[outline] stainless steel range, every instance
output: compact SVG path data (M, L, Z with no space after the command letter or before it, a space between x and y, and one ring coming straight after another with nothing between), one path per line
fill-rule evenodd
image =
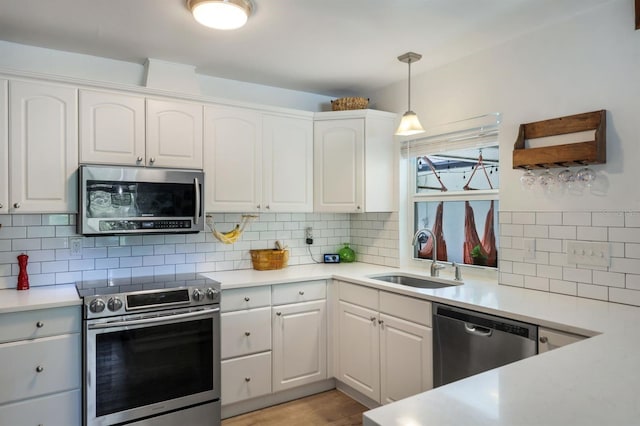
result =
M167 426L171 425L208 426L220 424L220 284L203 278L184 282L154 280L140 285L98 288L89 283L77 283L78 291L84 299L84 425L140 425Z

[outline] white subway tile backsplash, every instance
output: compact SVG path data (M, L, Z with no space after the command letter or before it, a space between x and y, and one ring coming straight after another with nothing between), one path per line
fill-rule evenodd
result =
M609 240L615 242L640 243L640 228L609 228Z
M601 285L611 287L625 288L625 274L612 272L595 270L593 273L592 280L593 284Z
M619 303L627 304L636 306L640 306L640 292L632 290L627 289L615 288L609 288L609 301Z
M563 278L563 268L559 266L549 265L537 265L536 270L536 275L540 277L555 279L559 280Z
M592 225L596 227L604 226L607 227L625 227L625 216L623 212L592 212Z
M575 282L566 281L554 279L550 279L549 283L550 285L549 291L555 293L577 296L577 283Z
M512 223L515 224L535 224L536 222L536 217L534 212L512 212Z
M566 239L575 240L577 235L577 226L549 226L549 238L560 239Z
M591 212L563 212L563 220L562 224L564 225L591 226Z
M549 286L549 280L548 278L532 276L524 276L524 287L530 289L544 291L548 292L550 287Z
M577 294L580 297L608 301L608 292L609 288L604 286L592 285L590 284L578 283Z
M16 215L12 215L11 220L12 226L38 226L42 224L42 219L41 215L24 215L18 214Z
M640 274L640 259L620 258L611 258L611 264L609 270L615 272L627 273L636 274Z
M523 236L526 238L549 238L549 227L545 225L524 225L524 232Z
M591 227L577 226L577 240L588 241L608 241L608 229L605 227Z
M563 280L568 281L574 281L584 283L592 283L592 271L588 269L580 269L568 267L563 267Z
M536 241L536 251L551 252L562 252L562 240L553 239L538 238Z
M640 212L626 212L625 215L625 226L628 227L640 227Z

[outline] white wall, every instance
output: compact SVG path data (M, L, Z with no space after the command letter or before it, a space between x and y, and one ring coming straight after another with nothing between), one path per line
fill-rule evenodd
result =
M145 86L145 67L141 64L114 60L106 58L23 45L0 40L0 67L14 70L34 72L66 77L136 86ZM310 93L219 78L197 74L197 81L204 96L208 96L267 105L311 111L330 110L331 97Z
M500 149L501 210L540 211L581 211L640 210L640 191L636 190L640 152L640 31L634 31L634 3L629 0L614 0L563 22L558 23L437 69L412 76L412 108L419 116L425 128L491 112L502 112L503 118L499 139ZM607 109L607 164L592 167L598 174L597 184L591 194L553 197L523 191L518 183L522 172L511 168L513 147L520 124L600 109ZM371 95L380 109L402 113L406 108L406 81L389 87Z

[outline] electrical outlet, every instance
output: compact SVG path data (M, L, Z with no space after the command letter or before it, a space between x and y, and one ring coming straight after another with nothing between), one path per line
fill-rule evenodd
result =
M313 232L312 227L307 227L305 231L306 244L310 245L313 244Z
M70 251L70 255L73 256L82 256L82 238L76 237L71 237L69 243Z

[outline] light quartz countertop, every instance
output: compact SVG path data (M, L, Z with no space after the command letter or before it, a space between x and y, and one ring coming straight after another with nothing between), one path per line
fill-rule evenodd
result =
M419 289L373 280L369 275L390 272L407 272L428 277L428 270L386 268L373 265L355 264L293 266L280 271L241 271L212 273L207 276L221 282L223 289L308 280L334 278L415 297L508 317L561 330L594 337L395 402L364 413L364 426L473 425L511 426L524 425L640 425L640 308L624 305L500 285L493 279L471 275L466 269L463 274L464 284L440 289ZM440 273L443 279L452 279L449 269Z
M68 306L81 305L82 301L79 296L77 291L75 285L53 285L49 286L33 287L28 290L24 290L6 289L0 290L0 314L21 311L52 308Z

